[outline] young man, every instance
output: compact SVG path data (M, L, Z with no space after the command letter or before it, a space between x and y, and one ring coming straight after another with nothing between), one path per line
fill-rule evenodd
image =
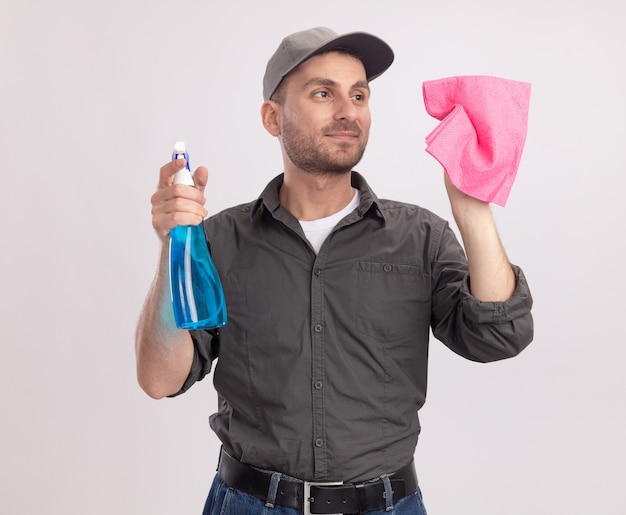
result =
M223 446L218 472L205 507L206 514L276 513L370 513L425 514L412 459L420 430L418 411L425 401L429 329L452 350L468 359L485 362L516 356L532 339L531 296L521 269L510 264L498 238L489 205L459 192L446 178L446 187L468 259L445 220L418 206L378 199L354 168L364 153L370 128L369 83L391 65L394 54L385 42L361 32L340 36L326 28L317 28L287 36L267 64L261 113L264 126L280 142L285 172L271 181L256 201L229 209L203 221L225 292L230 321L220 330L186 332L175 328L168 290L167 240L173 226L199 224L205 216L203 190L207 183L206 167L195 171L196 189L172 184L172 177L185 163L172 161L161 168L158 190L152 197L154 227L162 242L161 263L138 324L136 347L139 384L154 398L180 394L209 372L215 359L214 381L219 397L219 411L209 419Z

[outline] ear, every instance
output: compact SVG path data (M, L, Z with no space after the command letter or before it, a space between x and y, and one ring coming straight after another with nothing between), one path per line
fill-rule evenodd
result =
M276 137L280 135L281 131L280 122L280 105L274 101L268 100L263 103L261 107L261 112L262 122L265 128L271 135Z

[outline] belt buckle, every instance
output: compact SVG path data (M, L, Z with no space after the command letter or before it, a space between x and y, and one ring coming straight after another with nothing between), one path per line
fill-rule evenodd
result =
M310 492L312 486L339 486L343 485L343 482L312 482L304 481L304 494L303 511L303 515L312 515L310 504L311 497ZM329 515L343 515L341 512L336 514L326 514Z

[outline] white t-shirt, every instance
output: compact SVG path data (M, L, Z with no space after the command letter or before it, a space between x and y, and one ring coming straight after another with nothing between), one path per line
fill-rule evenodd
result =
M324 241L331 232L338 222L358 207L360 199L360 195L358 190L354 189L354 196L350 203L344 208L338 212L327 217L310 221L299 221L306 236L317 254Z

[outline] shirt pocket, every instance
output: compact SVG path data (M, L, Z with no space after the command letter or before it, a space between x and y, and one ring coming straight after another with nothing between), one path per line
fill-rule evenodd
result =
M424 273L421 266L388 262L358 262L354 297L356 316L356 326L358 331L371 337L386 341L405 339L428 331L430 320L431 290L430 277Z

